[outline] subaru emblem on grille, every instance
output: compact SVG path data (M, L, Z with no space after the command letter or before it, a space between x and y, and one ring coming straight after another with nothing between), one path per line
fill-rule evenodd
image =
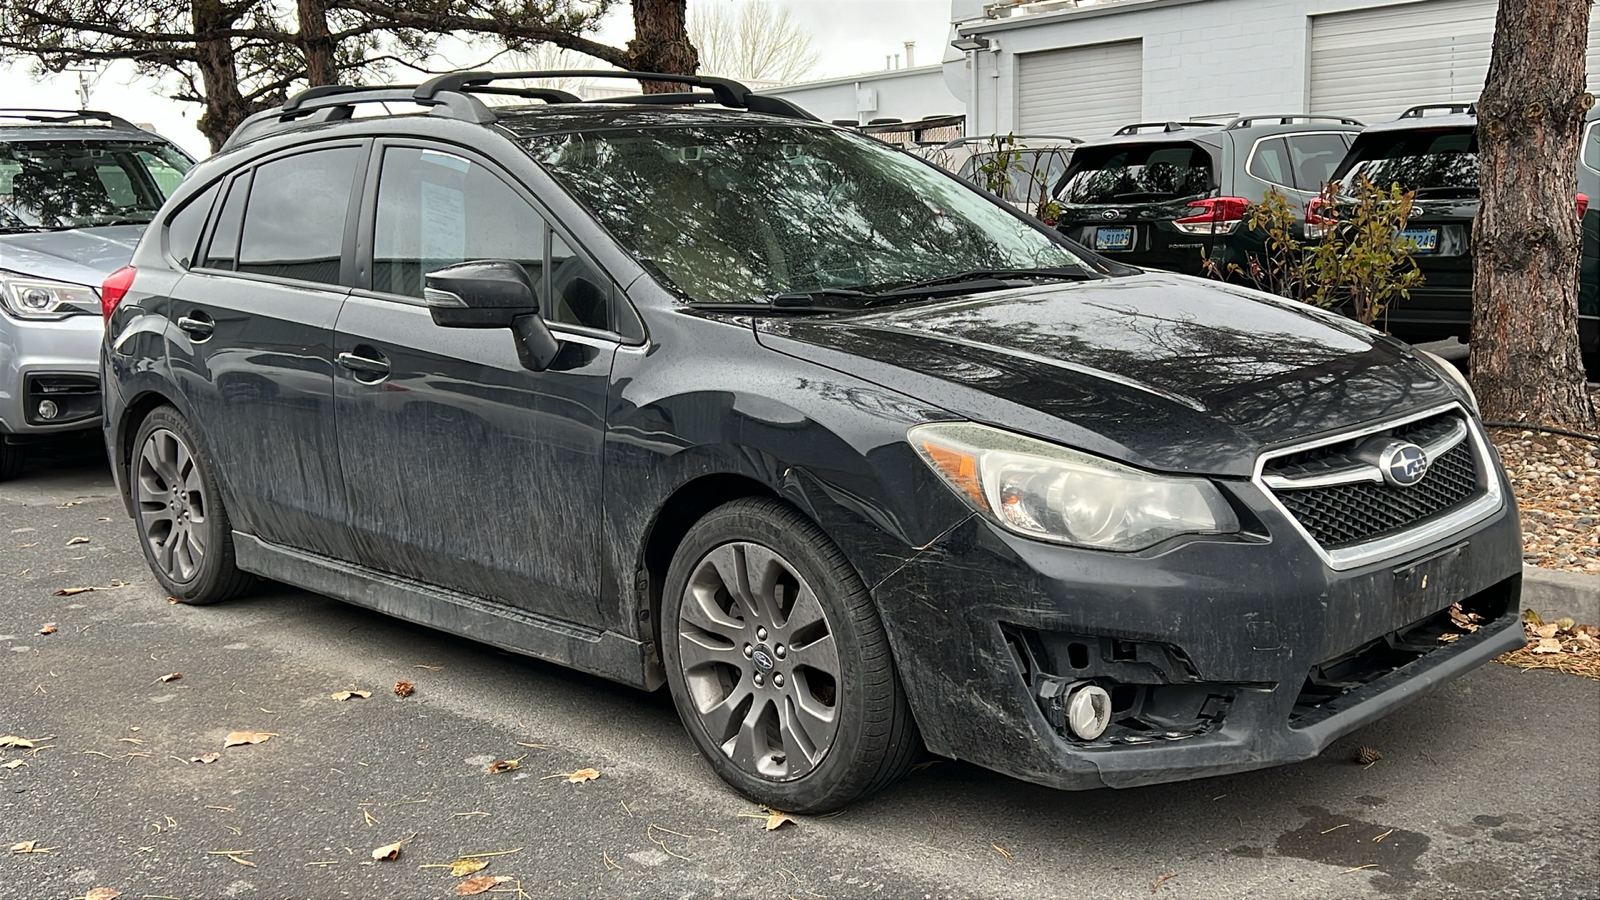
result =
M1112 220L1121 218L1123 214L1120 210L1112 209L1102 211L1101 217L1106 220Z
M1413 443L1397 441L1385 446L1380 455L1378 466L1384 478L1389 484L1400 487L1410 487L1421 481L1428 471L1429 461L1422 448Z

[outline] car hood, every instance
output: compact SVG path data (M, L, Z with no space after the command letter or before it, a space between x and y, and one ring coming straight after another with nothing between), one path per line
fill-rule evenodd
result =
M760 318L756 324L758 340L774 349L875 381L967 418L1017 430L1159 470L1249 476L1256 456L1267 447L1460 399L1454 387L1404 345L1328 312L1241 288L1174 274L1149 274L997 292L962 299L826 318Z
M0 269L36 277L53 279L98 288L105 277L128 263L135 247L147 226L142 224L93 227L38 233L0 234Z

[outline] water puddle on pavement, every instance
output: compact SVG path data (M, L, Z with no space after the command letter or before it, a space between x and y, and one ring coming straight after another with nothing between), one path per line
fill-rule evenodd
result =
M1369 822L1349 815L1337 814L1319 806L1304 806L1298 811L1309 819L1301 828L1283 834L1276 840L1275 849L1279 855L1351 869L1363 868L1364 873L1387 875L1398 881L1411 882L1423 876L1416 868L1417 859L1431 846L1431 839L1420 833Z

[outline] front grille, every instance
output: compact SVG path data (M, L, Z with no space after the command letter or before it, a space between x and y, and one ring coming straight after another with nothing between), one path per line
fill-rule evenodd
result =
M1364 482L1301 490L1277 491L1278 498L1320 545L1328 549L1359 543L1403 530L1426 519L1445 513L1469 501L1476 494L1477 472L1469 442L1462 442L1436 459L1422 480L1411 487L1397 487L1384 483Z

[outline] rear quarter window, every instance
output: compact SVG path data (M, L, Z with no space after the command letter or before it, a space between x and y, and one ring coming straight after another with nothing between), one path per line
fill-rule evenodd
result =
M212 185L189 200L168 218L165 230L166 252L184 268L188 268L192 263L201 233L220 188L220 182Z

